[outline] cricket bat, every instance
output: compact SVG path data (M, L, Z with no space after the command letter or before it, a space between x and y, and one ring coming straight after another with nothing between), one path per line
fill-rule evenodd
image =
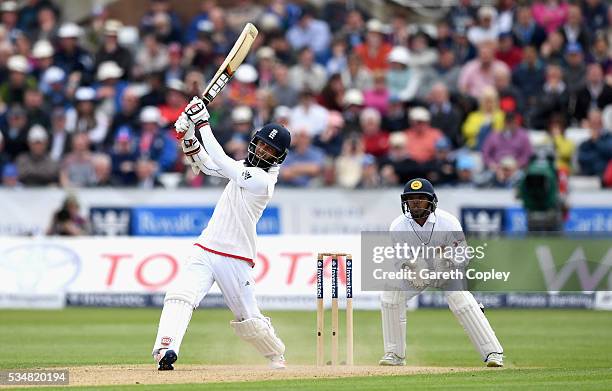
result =
M231 50L207 86L202 94L202 99L207 106L214 99L228 83L237 69L242 63L246 57L254 41L258 34L257 28L251 23L247 23Z

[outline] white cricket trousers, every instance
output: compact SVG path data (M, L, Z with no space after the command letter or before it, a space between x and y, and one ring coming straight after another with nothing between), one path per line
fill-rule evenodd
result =
M264 319L257 305L254 292L254 281L252 277L252 268L247 262L226 256L218 255L194 246L193 250L176 280L171 285L166 294L156 339L154 346L154 351L161 348L173 349L178 353L184 335L190 320L192 312L216 282L222 293L226 304L234 315L236 321L242 321L247 319L256 318Z

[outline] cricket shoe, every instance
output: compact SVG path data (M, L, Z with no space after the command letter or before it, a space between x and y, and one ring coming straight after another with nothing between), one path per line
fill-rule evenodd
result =
M487 367L503 367L503 354L499 353L490 353L485 361L487 365Z
M176 361L178 357L175 351L170 349L163 348L158 350L154 357L158 364L158 370L163 371L169 370L173 370L174 368L172 364Z
M273 369L286 369L286 363L285 359L283 355L277 355L279 356L274 356L270 358L269 368Z
M406 364L405 358L401 358L396 354L392 352L388 352L384 354L384 355L379 361L379 365L382 366L405 366Z

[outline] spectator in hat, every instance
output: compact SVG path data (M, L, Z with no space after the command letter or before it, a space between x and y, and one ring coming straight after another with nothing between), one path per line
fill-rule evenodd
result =
M463 145L463 139L461 133L462 112L450 101L449 91L444 82L439 82L434 84L427 99L429 111L431 115L431 126L435 128L440 129L445 136L451 143L454 148L458 148Z
M0 5L0 21L8 33L12 35L15 31L19 31L17 26L18 20L18 5L16 1L12 1L3 1Z
M474 175L476 168L476 164L472 156L468 154L459 154L456 160L456 166L457 180L454 186L461 187L472 187L474 184Z
M17 169L19 174L19 181L27 186L46 186L58 183L59 175L59 167L57 163L51 159L47 151L48 141L48 135L46 130L40 125L34 125L28 132L27 140L29 151L21 153L16 160Z
M96 91L90 87L79 87L75 94L75 107L67 110L66 115L66 128L70 134L82 132L88 134L91 144L94 149L100 149L108 131L109 123L109 118L105 113L97 108Z
M65 80L66 76L64 71L60 67L52 66L45 71L41 78L39 87L44 96L46 106L51 107L62 107L66 108L73 103L69 100L65 86Z
M100 64L96 76L99 83L97 87L96 95L99 103L98 106L100 110L110 117L120 110L121 100L123 92L127 86L127 81L120 79L123 75L123 70L113 61L107 61Z
M254 129L258 129L264 126L268 123L272 122L275 107L279 104L275 97L269 89L265 88L259 88L256 92L256 105L253 116L253 123Z
M291 153L289 153L281 168L279 178L281 182L287 185L297 187L306 187L315 185L316 180L322 175L325 159L325 155L319 148L312 146L312 140L311 133L302 127L292 127L292 135L294 147Z
M527 132L520 126L519 119L517 113L511 112L506 114L505 119L505 126L501 132L490 132L484 142L482 150L483 160L487 169L493 171L497 170L503 158L510 155L516 162L519 169L526 166L532 154L532 149Z
M398 96L401 99L405 101L411 100L415 95L417 91L417 81L413 71L410 68L410 54L406 48L396 46L390 52L387 59L389 63L389 69L386 74L387 86L390 94Z
M359 133L361 129L360 120L360 115L364 107L364 99L363 94L360 90L354 89L350 89L346 91L343 99L344 103L343 117L345 121L344 132L348 134L355 132Z
M176 142L172 136L162 128L162 124L163 118L159 109L151 106L148 106L143 108L140 114L140 129L137 150L139 157L145 157L155 161L158 169L162 172L168 172L173 168L178 155L177 153Z
M601 111L597 109L593 109L589 111L586 123L590 133L590 138L579 145L578 151L578 159L581 174L601 177L605 171L606 167L612 159L612 133L603 128Z
M139 125L140 97L136 88L132 86L128 86L124 91L121 97L121 104L119 105L119 109L113 116L109 130L105 138L104 144L105 150L110 150L113 144L117 134L117 131L123 126L127 126L131 129L137 129Z
M28 75L30 71L30 67L26 58L20 55L12 55L7 62L7 69L9 72L8 80L0 85L0 97L2 101L9 105L14 103L23 104L25 91L28 88L36 88L37 86L36 80L32 77Z
M484 88L482 95L479 100L479 106L478 110L470 113L463 124L462 131L467 147L473 149L479 150L488 133L492 131L501 131L504 126L504 113L500 110L497 91L491 86Z
M514 44L514 40L511 31L500 33L498 39L499 43L497 51L495 55L496 59L504 62L512 71L521 63L523 55L523 50L519 47Z
M83 133L76 133L71 139L71 152L64 157L61 164L60 173L60 185L65 188L78 187L89 187L95 185L97 180L93 163L93 156L89 149L89 140L87 134Z
M0 176L1 180L1 186L5 188L14 188L19 187L22 185L19 181L19 177L16 165L12 163L7 163L2 167L2 171Z
M275 108L273 116L273 122L279 123L281 125L287 128L289 127L290 120L291 114L291 110L288 106L282 105L280 105Z
M494 74L497 69L502 68L509 70L508 66L494 57L496 45L494 41L482 41L478 48L478 58L468 62L462 68L458 83L460 92L476 98L480 97L485 87L494 85Z
M254 66L247 64L242 64L236 71L233 82L228 87L227 102L230 106L245 105L255 109L256 105L256 96L258 73Z
M301 90L299 102L292 110L290 122L290 129L298 128L306 131L313 137L322 132L326 128L328 119L328 110L317 103L313 91L306 89Z
M363 91L372 88L373 82L371 73L363 64L361 57L354 53L351 53L348 58L347 62L347 66L341 73L343 83L346 89L357 89Z
M391 45L384 41L385 33L385 26L378 19L370 19L366 25L367 32L366 35L365 42L355 47L354 51L361 59L365 67L371 71L380 70L385 70L390 66L386 59L392 49Z
M68 76L72 83L87 82L91 82L94 69L94 62L90 53L79 45L79 39L82 35L82 31L80 27L73 23L66 23L61 26L58 31L58 35L59 42L54 57L54 64L61 68Z
M568 6L568 14L567 19L563 25L558 29L563 35L567 44L573 44L577 43L581 45L582 48L586 48L590 47L590 43L592 38L587 26L584 23L581 7L575 3Z
M128 50L120 45L118 39L119 33L123 27L123 25L119 20L110 19L105 21L103 29L103 33L104 39L95 56L95 66L99 73L99 71L102 64L110 61L115 63L121 70L122 77L128 80L133 64L132 55Z
M516 15L516 20L512 29L512 34L514 39L518 46L522 47L529 46L534 46L539 49L547 38L547 33L536 21L533 16L531 9L527 6L521 6L517 8Z
M291 67L289 71L289 80L293 88L299 91L305 88L309 89L316 93L320 92L327 80L327 75L324 67L321 65L315 62L314 52L308 47L304 47L299 51L297 64Z
M258 75L258 84L259 88L269 88L274 81L274 69L276 61L274 50L268 46L263 46L257 50L256 54L256 58L257 64L256 68Z
M42 77L46 71L54 65L54 55L55 51L51 43L47 40L40 40L35 42L33 46L31 55L34 61L34 68L31 74L40 82Z
M0 128L0 130L3 134L3 138L5 147L5 151L11 161L14 161L17 156L28 150L27 140L28 130L28 121L26 112L21 105L12 105L7 112L7 126Z
M178 118L183 111L188 102L188 100L184 93L185 89L184 83L178 79L172 79L166 83L165 103L159 106L159 111L164 124L173 124Z
M531 9L533 13L533 17L536 22L545 29L547 34L561 27L566 21L568 17L569 5L563 0L538 0L532 5Z
M381 127L382 118L380 112L373 108L365 108L361 113L360 118L360 122L362 133L362 141L364 152L377 158L381 158L387 154L389 150L389 133L385 132Z
M496 40L499 34L496 21L497 15L496 9L490 6L483 6L478 9L477 18L477 23L469 28L467 32L467 36L469 40L473 45L478 46L481 42L486 41Z
M428 110L423 107L415 107L408 112L411 125L412 126L405 131L407 140L407 148L408 156L413 160L421 164L429 162L435 157L435 147L436 143L443 135L440 130L430 126L431 116Z
M274 66L274 81L271 87L272 94L275 96L278 101L289 107L292 107L296 105L298 101L298 90L295 89L290 81L287 65L281 62L277 62Z
M566 81L570 93L575 93L584 86L586 75L586 66L584 62L584 54L582 46L578 43L571 43L566 46L565 53L564 80Z
M389 154L380 159L379 165L381 168L381 176L383 185L396 185L400 183L404 183L411 178L418 177L424 177L426 173L422 166L408 156L407 145L407 137L405 132L395 132L390 135L389 141L390 145Z
M65 110L61 107L55 107L51 113L51 138L49 148L49 152L51 159L59 163L63 157L67 154L70 149L72 143L71 140L71 135L66 128L66 119Z
M237 106L232 111L231 116L232 124L230 133L220 137L220 138L228 155L232 157L235 160L244 160L247 156L247 149L251 138L251 134L253 119L253 113L250 107L246 106Z
M315 18L315 10L309 5L302 7L302 13L297 23L288 30L286 36L292 48L299 51L307 47L311 49L318 62L326 61L329 56L329 48L331 41L331 35L328 23L324 21Z
M596 107L602 110L608 105L612 103L612 87L605 82L603 70L600 64L596 63L592 63L587 66L586 77L586 85L576 92L576 99L575 108L573 117L579 121L586 118L589 108Z
M344 139L344 133L345 121L340 112L336 111L329 111L327 125L324 131L314 137L313 142L313 146L320 148L327 156L336 158L341 152Z
M138 155L136 148L136 141L134 137L133 132L129 127L124 125L119 128L113 141L113 146L110 154L112 170L112 181L118 184L118 185L127 186L135 185L136 181L135 168Z

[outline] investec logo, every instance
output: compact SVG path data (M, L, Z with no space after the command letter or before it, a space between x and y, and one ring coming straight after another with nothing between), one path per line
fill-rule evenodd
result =
M608 282L607 290L612 290L612 273L609 272L612 265L612 247L610 247L599 263L593 262L588 262L586 256L582 247L576 248L570 256L567 262L558 270L549 246L542 245L536 248L536 253L538 260L547 288L548 292L557 292L562 290L569 279L576 273L578 280L583 291L595 291L600 283L607 278ZM598 264L597 268L591 273L589 268L589 264Z

